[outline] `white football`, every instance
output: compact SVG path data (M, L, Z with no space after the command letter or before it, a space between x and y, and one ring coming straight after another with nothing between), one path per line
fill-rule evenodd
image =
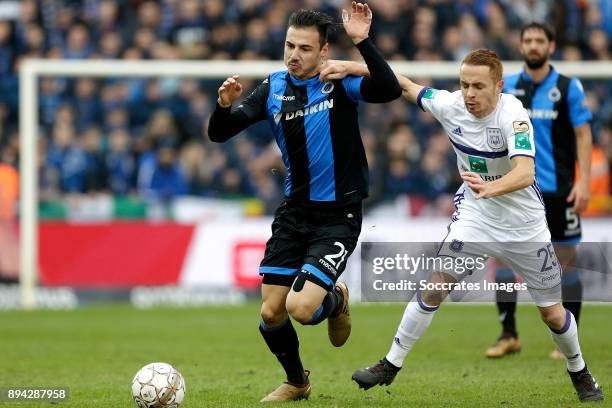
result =
M167 363L155 362L147 365L137 372L132 382L132 396L138 408L178 408L184 398L186 389L183 377L177 369Z

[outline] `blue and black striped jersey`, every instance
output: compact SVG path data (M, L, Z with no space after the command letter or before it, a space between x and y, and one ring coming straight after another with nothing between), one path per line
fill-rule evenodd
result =
M214 141L222 142L257 121L268 120L288 171L285 183L285 196L296 202L313 205L345 205L363 200L368 194L368 166L358 124L358 102L362 100L369 102L388 102L401 96L401 88L389 66L384 61L369 39L357 45L370 69L370 77L348 76L341 80L322 82L318 74L307 80L296 79L286 71L272 73L238 106L231 111L217 105L209 123L209 137Z
M268 120L282 154L283 160L288 172L285 184L285 195L290 198L316 202L354 202L367 197L368 175L367 162L358 127L357 116L357 103L361 100L360 85L363 78L350 76L342 80L325 83L320 81L318 75L307 80L297 80L284 71L272 74L248 97L237 107L250 118Z
M585 96L583 88L579 80L575 78L569 78L560 74L551 66L551 70L547 76L541 83L535 84L533 80L525 71L506 77L503 92L512 94L520 100L529 113L533 125L536 148L536 177L541 189L545 193L555 193L566 196L570 192L575 178L576 138L574 129L587 123L592 119L591 113L584 103Z

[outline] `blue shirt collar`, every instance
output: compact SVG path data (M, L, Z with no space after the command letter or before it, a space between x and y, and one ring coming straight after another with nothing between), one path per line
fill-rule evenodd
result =
M291 81L294 84L298 86L311 86L316 84L320 82L319 77L319 73L317 73L313 76L308 79L304 80L301 80L296 78L292 75L288 73L287 74L287 79Z
M549 79L555 74L556 74L556 71L553 65L549 64L550 70L546 77L543 79L541 83L545 82ZM530 82L534 82L533 78L526 72L524 68L523 69L521 73L521 78L522 78Z

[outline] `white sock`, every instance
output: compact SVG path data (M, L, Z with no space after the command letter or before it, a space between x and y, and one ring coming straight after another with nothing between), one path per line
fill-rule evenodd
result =
M417 301L409 303L406 308L396 334L386 358L391 363L397 367L402 367L403 362L414 345L422 336L432 321L434 314L438 307L432 307L425 304L420 297L420 293L417 293Z
M563 328L557 331L550 330L551 336L557 347L566 358L568 371L576 372L581 370L586 366L582 356L578 338L578 331L575 319L570 311L566 309L566 322Z

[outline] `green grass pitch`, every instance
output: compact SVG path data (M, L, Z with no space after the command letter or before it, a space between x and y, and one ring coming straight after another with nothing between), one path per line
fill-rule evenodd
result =
M70 386L71 397L68 402L52 406L133 408L130 390L132 377L141 366L154 361L164 361L175 365L185 377L187 388L184 408L217 407L259 407L258 401L283 380L282 370L263 342L257 329L259 304L236 307L214 307L198 309L158 309L139 311L127 306L89 307L67 312L0 312L0 386ZM310 400L290 404L300 407L579 407L563 362L548 361L547 356L553 346L546 329L539 319L534 305L520 305L517 315L523 350L519 355L495 361L483 358L484 349L493 342L499 331L494 305L443 305L423 339L416 346L396 380L390 387L376 387L364 393L349 379L355 369L368 365L385 355L404 308L401 304L371 304L352 306L353 332L347 344L338 350L329 344L325 322L317 327L295 325L300 336L302 357L305 367L311 370L312 393ZM608 399L596 407L612 407L612 306L585 305L580 329L583 352ZM37 403L0 403L8 407L48 407L52 405Z

